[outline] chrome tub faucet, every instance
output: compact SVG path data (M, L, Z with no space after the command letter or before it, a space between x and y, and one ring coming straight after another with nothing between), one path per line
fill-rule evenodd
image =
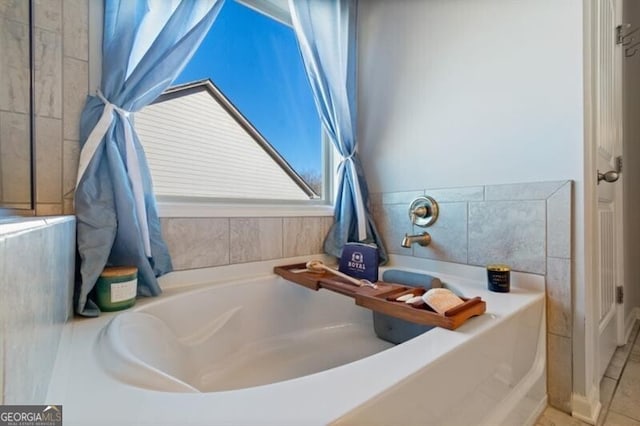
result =
M416 243L424 247L428 246L431 242L431 236L427 232L423 232L419 234L410 235L406 234L405 235L402 241L401 246L405 248L411 248L412 244Z

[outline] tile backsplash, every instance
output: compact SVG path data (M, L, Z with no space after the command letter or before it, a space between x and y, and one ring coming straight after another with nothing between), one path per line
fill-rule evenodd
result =
M490 263L509 263L513 270L541 274L546 274L546 256L570 258L570 229L571 181L556 181L537 183L480 186L446 189L433 189L377 194L372 195L372 209L387 249L391 253L480 266ZM413 198L427 194L439 202L440 214L435 224L426 229L411 225L408 213L408 207ZM432 236L432 242L427 248L415 245L410 248L400 247L404 233L417 233L425 230Z
M553 181L529 183L448 188L423 189L408 191L372 194L372 211L386 247L390 253L450 262L481 266L493 263L507 263L513 270L545 275L547 299L548 381L549 404L566 412L571 411L572 373L572 330L571 267L572 181ZM431 196L439 203L440 213L437 222L427 229L413 226L410 221L408 207L413 199L423 195ZM400 244L405 233L415 234L426 230L432 237L432 243L426 247L415 245L404 249Z
M325 237L334 220L332 216L307 217L227 218L161 218L162 232L170 252L175 270L201 268L316 254L323 253L322 245Z

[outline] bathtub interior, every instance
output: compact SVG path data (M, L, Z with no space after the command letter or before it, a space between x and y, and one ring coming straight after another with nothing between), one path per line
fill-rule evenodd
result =
M97 355L103 368L120 380L139 387L161 391L180 392L213 392L258 386L312 374L355 361L389 348L394 345L376 338L370 310L355 306L352 299L327 291L313 292L276 277L243 282L224 284L177 296L118 315L103 329L98 338Z

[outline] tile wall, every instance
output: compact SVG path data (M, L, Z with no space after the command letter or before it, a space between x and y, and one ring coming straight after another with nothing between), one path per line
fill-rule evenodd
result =
M30 186L29 101L30 96L29 89L30 82L29 73L29 18L28 1L11 0L0 1L0 75L2 79L0 86L0 199L3 206L15 208L30 209Z
M322 253L322 243L333 221L333 217L282 217L258 218L161 218L162 231L170 252L175 270L180 270L218 266Z
M411 191L372 194L372 211L389 253L480 266L495 263L506 263L515 271L546 275L547 305L548 392L550 405L567 412L571 412L572 374L572 301L571 297L572 269L571 231L572 215L572 182L568 181L547 182L455 188L422 189ZM428 194L440 204L440 214L437 223L426 229L410 225L408 207L413 198ZM432 243L426 247L415 245L410 248L400 247L404 233L418 233L426 230L432 235Z
M0 404L45 404L46 394L57 352L63 325L71 315L75 254L75 220L73 216L24 220L18 222L0 223Z
M34 61L34 98L35 128L33 136L35 144L36 186L35 203L36 215L73 214L73 194L79 154L79 121L81 112L88 92L88 0L35 0L33 9L34 23L33 35ZM30 179L28 165L30 154L29 144L28 95L29 86L28 63L28 0L0 0L1 39L0 52L3 56L0 62L0 75L10 75L8 84L0 84L0 170L1 174L0 197L10 202L13 207L28 208ZM22 68L22 73L14 71ZM8 74L6 67L13 72Z
M88 0L34 0L35 100L36 186L36 215L73 214L73 198L79 153L79 119L88 91Z

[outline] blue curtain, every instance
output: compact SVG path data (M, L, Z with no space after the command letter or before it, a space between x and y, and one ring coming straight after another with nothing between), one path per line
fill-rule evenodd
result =
M335 206L335 221L324 242L324 251L339 258L345 242L368 242L378 244L380 261L385 264L388 257L369 210L369 195L361 163L356 148L357 141L356 136L357 117L356 104L356 15L357 5L355 0L289 0L292 21L318 111L325 129L342 158L339 166L338 183Z
M95 96L89 96L82 114L80 126L82 144L75 197L75 207L77 218L77 237L81 280L76 286L74 298L76 312L85 316L98 316L99 310L89 295L105 265L135 265L138 269L138 296L155 296L161 293L156 277L172 270L169 253L162 237L150 175L144 153L131 122L131 113L138 111L158 97L172 82L194 53L216 18L224 0L105 0L101 87Z

